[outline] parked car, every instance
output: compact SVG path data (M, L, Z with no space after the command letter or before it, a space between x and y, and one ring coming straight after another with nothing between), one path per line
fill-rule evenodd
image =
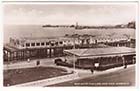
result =
M63 62L62 59L58 58L54 60L54 62L56 65Z

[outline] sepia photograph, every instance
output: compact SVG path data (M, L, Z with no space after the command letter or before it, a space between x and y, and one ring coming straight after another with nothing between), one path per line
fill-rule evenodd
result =
M138 7L138 2L120 2L122 3L115 2L111 3L101 2L96 2L83 2L82 3L76 2L44 2L40 3L38 2L30 3L26 2L15 3L10 3L3 2L3 87L136 87L136 65L137 64L136 57L136 34L137 26L136 28L138 13L137 9Z

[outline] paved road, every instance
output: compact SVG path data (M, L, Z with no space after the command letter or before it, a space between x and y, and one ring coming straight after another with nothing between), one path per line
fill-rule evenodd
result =
M131 66L133 67L130 67L126 69L117 70L113 72L106 73L101 75L94 76L87 78L77 80L66 82L53 85L50 86L134 86L135 84L135 66Z
M36 62L39 60L40 61L40 65L43 66L48 66L55 65L54 62L54 58L49 58L45 59L41 59L31 60L30 62L24 61L19 62L15 63L5 64L4 66L4 70L11 69L23 68L27 68L34 67L36 66Z
M43 59L38 59L30 60L30 62L26 61L28 60L16 62L7 64L4 64L4 68L3 66L4 70L13 69L22 68L26 68L35 67L36 66L36 62L39 61L40 61L40 65L43 66L55 66L54 61L55 58L47 58ZM62 59L65 57L58 57ZM57 56L56 58L58 58Z

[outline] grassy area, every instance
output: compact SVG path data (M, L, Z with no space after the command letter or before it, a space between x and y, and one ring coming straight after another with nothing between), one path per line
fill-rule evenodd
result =
M47 67L36 67L32 68L28 68L16 69L8 70L4 71L4 81L3 85L5 86L19 84L29 82L43 79L55 77L68 74L66 70L61 68Z

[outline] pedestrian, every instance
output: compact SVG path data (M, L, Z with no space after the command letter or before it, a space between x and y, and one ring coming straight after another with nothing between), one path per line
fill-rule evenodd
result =
M40 65L40 61L39 60L36 62L36 66L39 66Z
M124 69L128 68L127 67L127 61L125 61L125 64Z
M65 59L65 64L67 61L67 59Z
M92 74L94 73L94 69L92 67L90 70Z
M92 65L91 70L90 68L92 75L94 72L95 64L96 63L92 62Z

